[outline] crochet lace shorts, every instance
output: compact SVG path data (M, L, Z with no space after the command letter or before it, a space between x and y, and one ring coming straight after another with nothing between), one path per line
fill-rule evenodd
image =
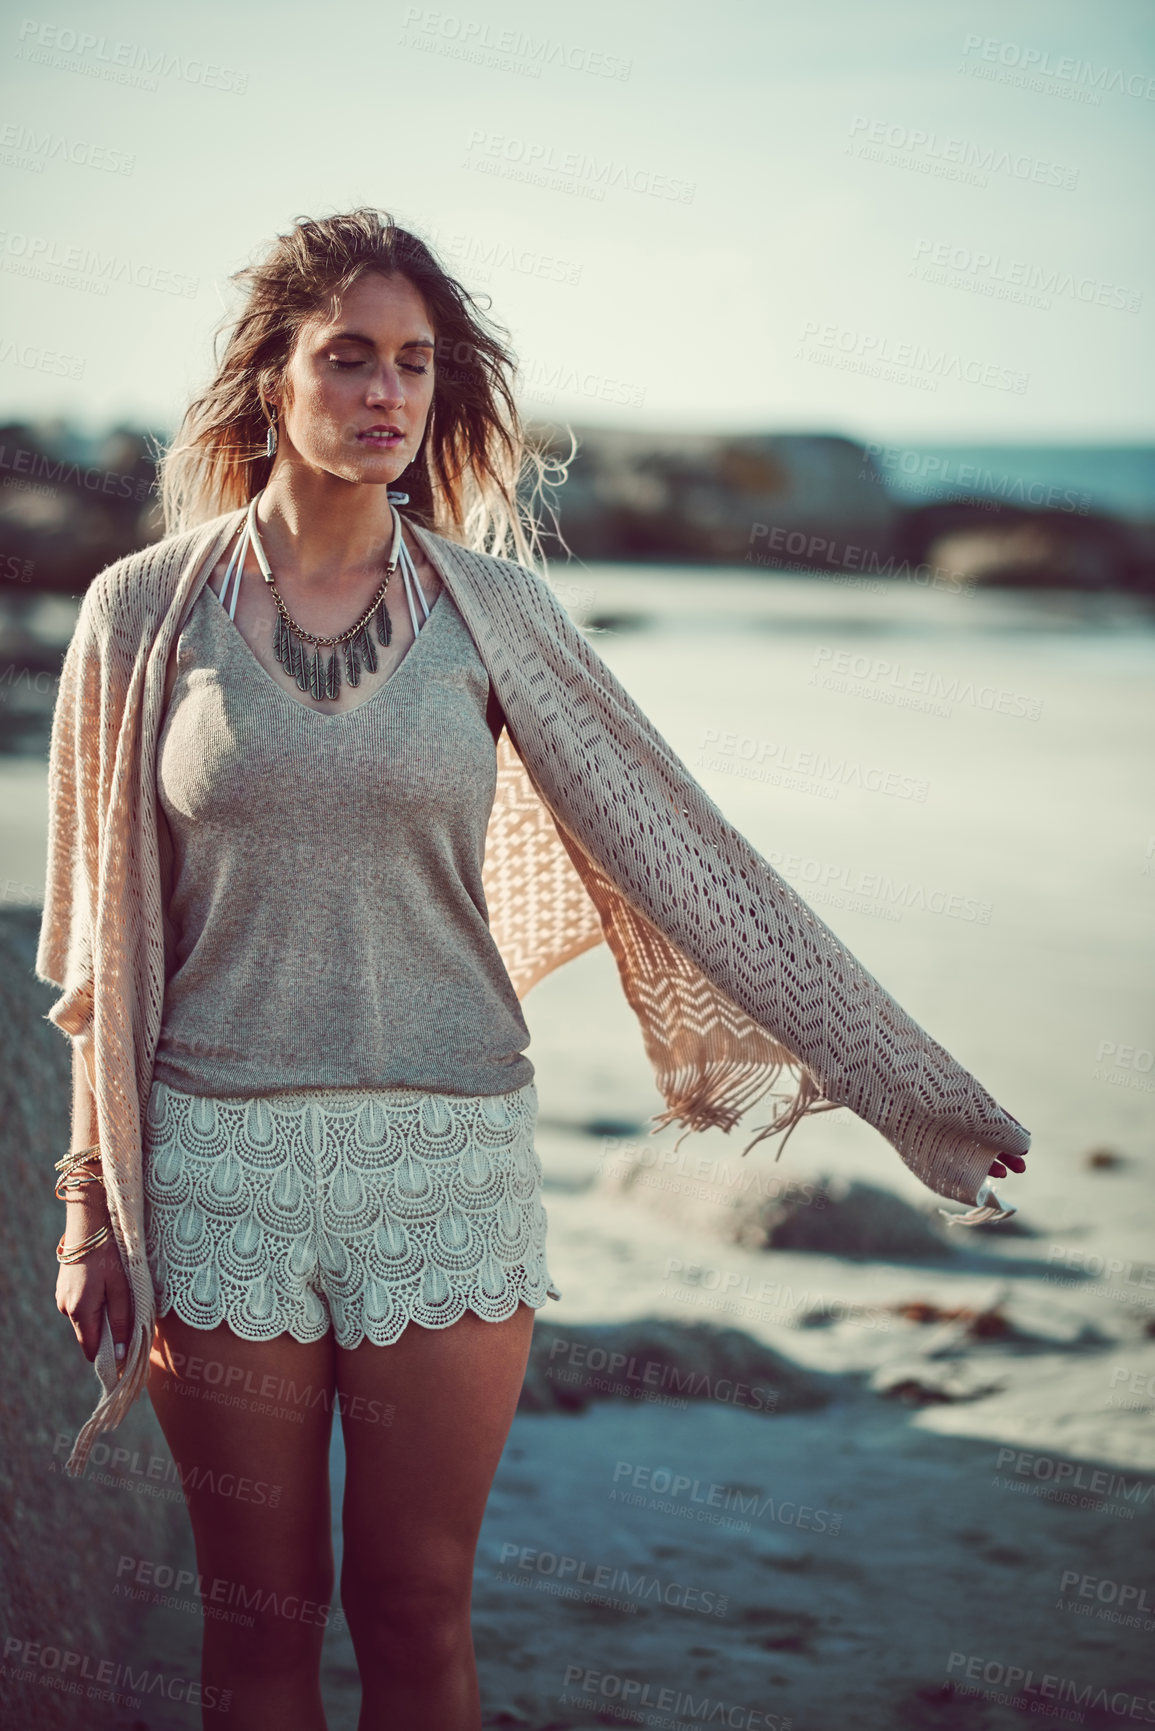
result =
M242 1099L190 1096L154 1078L142 1137L146 1249L160 1316L172 1309L191 1326L208 1330L224 1322L241 1338L264 1341L286 1332L299 1342L317 1340L332 1326L338 1345L393 1344L411 1320L427 1328L446 1328L470 1309L486 1321L505 1320L524 1302L535 1310L560 1297L545 1261L546 1212L541 1201L542 1167L532 1141L538 1109L535 1083L498 1096L460 1096L402 1088L291 1090Z

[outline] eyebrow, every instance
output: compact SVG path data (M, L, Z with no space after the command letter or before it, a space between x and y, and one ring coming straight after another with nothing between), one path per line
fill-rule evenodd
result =
M375 349L376 345L372 338L359 332L344 330L330 336L325 340L329 343L345 341L355 342ZM435 344L432 338L426 339L411 339L400 345L401 348L422 348L435 349Z

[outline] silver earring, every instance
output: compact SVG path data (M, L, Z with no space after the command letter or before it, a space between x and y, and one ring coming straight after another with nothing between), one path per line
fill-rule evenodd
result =
M271 459L275 455L277 447L277 436L275 422L275 409L268 425L266 441L266 456Z

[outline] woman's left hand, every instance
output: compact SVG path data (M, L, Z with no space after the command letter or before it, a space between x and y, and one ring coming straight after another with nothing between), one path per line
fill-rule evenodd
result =
M989 1176L999 1178L1008 1176L1008 1168L1014 1172L1021 1173L1025 1171L1025 1156L1013 1154L1005 1154L1000 1159L993 1162L989 1170Z

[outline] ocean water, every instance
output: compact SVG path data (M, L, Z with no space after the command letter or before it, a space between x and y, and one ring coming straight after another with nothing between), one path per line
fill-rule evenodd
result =
M1085 446L1045 445L932 444L888 440L866 445L884 478L887 491L904 504L924 503L937 497L965 494L1026 505L1049 502L1052 508L1109 513L1131 519L1155 519L1155 446L1140 444Z

